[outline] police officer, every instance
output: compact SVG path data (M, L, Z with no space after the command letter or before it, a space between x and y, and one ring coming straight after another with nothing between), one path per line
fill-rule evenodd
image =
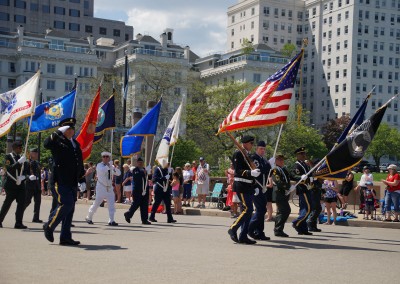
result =
M313 184L313 186L310 191L311 203L311 212L307 220L308 231L313 232L322 232L320 231L322 230L317 227L318 222L318 218L322 210L321 201L323 180L321 179L314 179ZM315 166L319 161L320 160L316 160L312 162Z
M299 148L294 151L297 159L294 166L294 174L295 180L300 180L300 182L296 188L296 193L299 197L299 216L292 222L293 228L297 231L299 235L313 235L308 230L307 226L306 221L310 213L311 208L310 201L310 193L309 189L313 186L313 180L306 175L310 170L309 166L305 163L306 155L306 150L304 146Z
M167 215L167 223L173 223L177 222L173 218L171 211L171 191L170 180L171 176L168 169L169 165L167 161L163 159L162 165L155 168L152 181L154 185L154 201L149 219L149 221L153 222L157 222L155 215L157 210L159 206L162 201L164 202L165 208Z
M93 216L99 207L106 198L107 201L108 209L109 213L109 217L108 226L118 226L114 219L115 211L115 196L112 182L113 180L113 176L120 176L121 174L120 169L113 165L110 152L101 152L102 162L98 163L96 167L97 182L96 185L96 196L95 200L89 209L88 214L85 221L89 224L93 224L92 220Z
M5 159L6 171L6 179L4 187L6 193L6 197L0 211L0 228L2 228L2 223L13 201L16 200L17 204L16 213L16 220L14 228L19 229L25 229L28 227L23 224L23 216L25 208L25 176L21 174L22 166L27 167L26 159L25 155L19 156L22 152L22 141L15 141L12 145L12 152L5 155Z
M255 213L252 217L249 226L249 231L248 235L254 239L259 240L270 240L270 237L265 236L264 229L264 220L266 211L267 199L267 190L266 185L270 171L271 167L269 162L264 158L266 145L265 141L259 141L256 149L256 153L251 156L255 164L260 171L261 174L256 178L256 186L255 193L253 199L254 205L256 209Z
M53 175L54 181L57 185L55 192L58 204L55 210L50 213L48 222L44 224L44 235L49 242L54 242L54 238L53 233L58 224L62 221L62 225L60 237L60 245L78 245L81 243L72 239L71 226L77 194L77 189L78 181L84 174L81 146L74 138L76 118L68 118L63 120L59 124L60 128L49 136L44 142L44 148L50 149L53 157Z
M275 236L282 237L290 237L283 231L286 222L291 212L291 209L289 203L289 197L288 192L291 187L290 182L291 178L290 174L284 166L284 161L285 157L281 154L276 154L275 159L275 163L276 167L272 170L272 179L276 196L276 201L277 211L275 219L275 223L274 232Z
M38 161L38 148L32 148L29 153L30 157L29 161L27 162L27 166L24 170L24 174L28 177L26 180L26 194L25 207L27 208L30 204L33 196L34 202L34 212L32 222L37 223L42 223L39 217L41 201L41 180L40 176L41 174L40 165Z
M260 169L252 169L248 162L250 160L249 155L254 143L254 137L246 135L242 137L241 141L245 152L243 153L237 149L233 155L234 179L233 188L240 200L242 205L242 212L236 220L231 226L228 233L233 241L237 243L248 244L255 244L256 241L249 239L247 235L250 221L253 210L253 198L256 188L260 191L259 187L255 186L255 179L253 178L260 176ZM240 226L241 230L239 238L237 236L237 232Z
M130 224L130 220L134 214L137 209L140 208L140 211L142 224L147 225L152 224L148 220L148 209L149 191L147 186L148 180L148 175L147 171L143 166L143 159L139 157L137 160L137 164L135 168L132 169L132 178L133 188L132 192L133 198L133 202L130 207L128 211L124 213L125 219ZM148 171L152 168L148 167Z

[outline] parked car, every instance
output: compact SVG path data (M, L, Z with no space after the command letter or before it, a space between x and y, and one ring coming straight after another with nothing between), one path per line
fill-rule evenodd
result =
M354 167L353 168L352 170L356 172L362 172L364 167L364 166L368 166L368 167L370 170L370 172L380 172L380 168L377 166L368 162L369 161L361 161L359 164Z
M380 172L387 172L388 171L387 168L389 165L389 163L383 163L378 167L380 168Z

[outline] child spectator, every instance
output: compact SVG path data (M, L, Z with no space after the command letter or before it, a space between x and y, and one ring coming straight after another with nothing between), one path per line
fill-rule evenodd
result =
M371 215L371 219L372 219L372 215L374 210L375 210L374 204L375 196L375 192L373 189L373 183L370 181L365 182L366 188L364 191L365 209L366 217L363 219L369 220L369 216Z
M173 179L171 182L172 191L172 195L174 203L174 214L180 214L181 211L180 204L179 188L180 188L179 174L176 172L174 173L173 174Z

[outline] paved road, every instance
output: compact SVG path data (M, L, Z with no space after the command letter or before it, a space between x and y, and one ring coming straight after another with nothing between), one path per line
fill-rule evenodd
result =
M135 215L131 224L126 224L122 217L123 210L118 208L116 217L119 227L110 227L106 225L107 217L107 209L100 207L94 218L95 225L88 225L83 221L89 205L79 204L76 208L73 234L73 238L83 243L77 247L67 247L51 244L45 240L40 224L25 222L29 229L21 231L13 229L15 204L11 209L3 224L4 228L0 229L0 283L151 283L242 283L344 283L391 283L399 277L398 270L400 246L399 230L395 229L346 227L338 226L324 226L324 232L309 237L297 236L289 225L286 231L292 238L282 239L273 237L271 241L259 243L253 246L240 245L232 243L226 231L233 220L228 218L201 216L177 216L178 224L166 224L166 215L157 215L158 223L150 226L141 225L139 216ZM41 217L49 210L50 200L43 200ZM26 211L24 220L32 220L32 204ZM266 231L271 235L273 223L266 223ZM55 236L57 241L59 235L57 230ZM5 197L0 197L1 205Z

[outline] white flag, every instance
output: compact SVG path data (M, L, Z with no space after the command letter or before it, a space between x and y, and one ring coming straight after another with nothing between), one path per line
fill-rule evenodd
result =
M35 100L38 89L40 74L39 70L33 77L17 88L2 94L0 94L0 137L8 133L14 122L31 115L34 113L35 107Z
M172 118L162 138L156 157L157 162L164 167L168 162L169 152L169 147L175 144L177 141L179 134L179 129L183 102L182 102Z

